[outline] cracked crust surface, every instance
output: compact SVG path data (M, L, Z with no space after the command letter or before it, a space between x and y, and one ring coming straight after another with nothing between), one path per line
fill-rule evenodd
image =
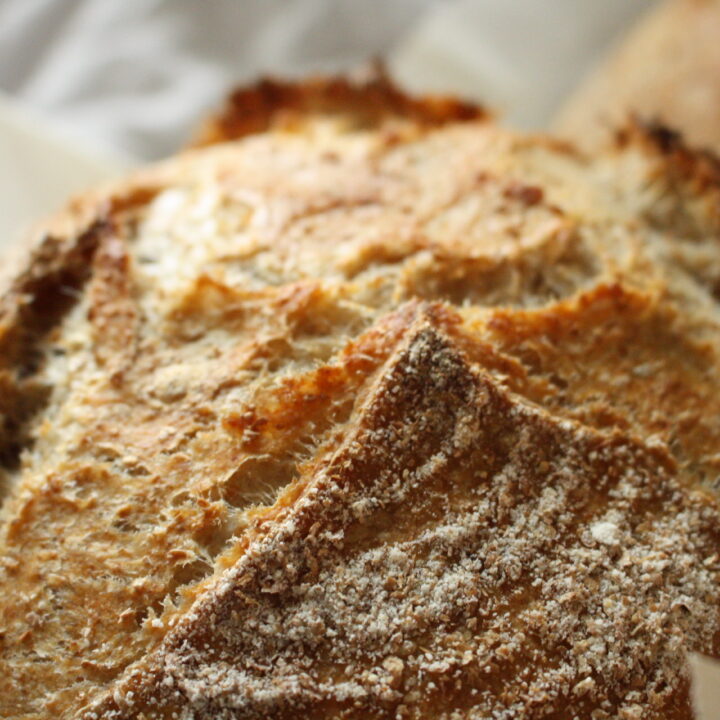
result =
M0 715L19 718L482 717L690 718L685 655L689 649L720 655L717 479L720 473L718 190L717 163L658 128L630 127L619 150L591 161L548 139L514 135L466 112L365 87L319 82L263 95L262 124L248 131L224 128L209 138L223 143L194 150L77 203L49 229L26 268L10 281L0 316L4 497L0 543Z

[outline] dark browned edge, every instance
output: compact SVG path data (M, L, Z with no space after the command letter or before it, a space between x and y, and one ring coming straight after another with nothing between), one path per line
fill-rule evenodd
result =
M702 192L711 189L720 190L720 157L711 149L694 147L688 144L682 132L665 124L657 118L645 118L633 113L616 132L615 137L616 145L621 149L626 149L632 146L636 146L664 160L666 169L676 178L691 182L696 190Z
M238 88L230 94L221 110L203 123L190 145L196 147L235 140L248 135L265 132L279 123L313 115L343 115L351 118L355 127L363 129L375 128L390 118L404 118L423 126L433 127L448 123L487 119L490 114L480 105L444 95L410 95L398 87L389 77L381 63L376 63L364 77L355 78L348 76L316 76L303 81L296 81L267 77L250 86Z
M0 503L9 490L8 483L3 481L5 475L18 469L22 452L32 446L30 426L33 419L47 404L52 389L38 379L38 374L50 353L63 351L52 347L52 334L79 300L92 273L93 258L103 239L118 230L131 216L133 210L150 199L157 190L153 188L133 188L124 194L113 195L100 201L82 230L68 237L50 231L40 235L33 243L27 259L6 287L0 299Z

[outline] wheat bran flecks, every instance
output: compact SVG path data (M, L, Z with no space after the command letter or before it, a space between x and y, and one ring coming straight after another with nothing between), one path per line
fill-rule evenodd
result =
M28 261L7 282L0 312L0 489L0 716L17 719L430 718L687 720L691 717L686 656L691 649L720 657L720 393L720 168L715 158L686 149L677 137L658 128L630 127L616 151L592 160L547 138L522 137L496 127L479 109L447 100L413 100L378 79L361 86L339 81L291 85L271 82L234 95L225 113L207 123L197 148L111 188L81 197L47 226Z

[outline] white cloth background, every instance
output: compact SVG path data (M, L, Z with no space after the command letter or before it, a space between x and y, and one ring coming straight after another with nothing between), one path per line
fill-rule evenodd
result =
M616 33L653 0L0 0L0 88L40 113L85 144L143 159L164 156L178 149L203 111L217 104L228 88L266 73L301 74L313 71L338 71L356 66L374 55L390 56L400 78L414 87L456 90L499 107L511 120L525 127L540 127L561 98L595 60Z
M318 70L340 70L355 65L368 56L385 53L430 4L428 0L175 0L0 0L0 87L52 119L58 125L89 142L146 159L170 154L180 145L201 113L214 106L232 85L250 81L262 73L301 74Z

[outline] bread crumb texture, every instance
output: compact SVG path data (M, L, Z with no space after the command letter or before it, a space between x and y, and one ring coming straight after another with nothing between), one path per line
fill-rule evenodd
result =
M720 171L714 157L692 152L663 128L629 127L619 148L592 161L547 138L523 137L498 128L478 109L439 99L411 100L379 80L361 84L264 85L241 94L204 131L203 146L82 199L48 224L25 266L7 285L0 309L0 461L3 471L0 547L0 717L30 720L297 718L691 719L686 655L691 649L720 657L720 520L717 503L720 468Z

